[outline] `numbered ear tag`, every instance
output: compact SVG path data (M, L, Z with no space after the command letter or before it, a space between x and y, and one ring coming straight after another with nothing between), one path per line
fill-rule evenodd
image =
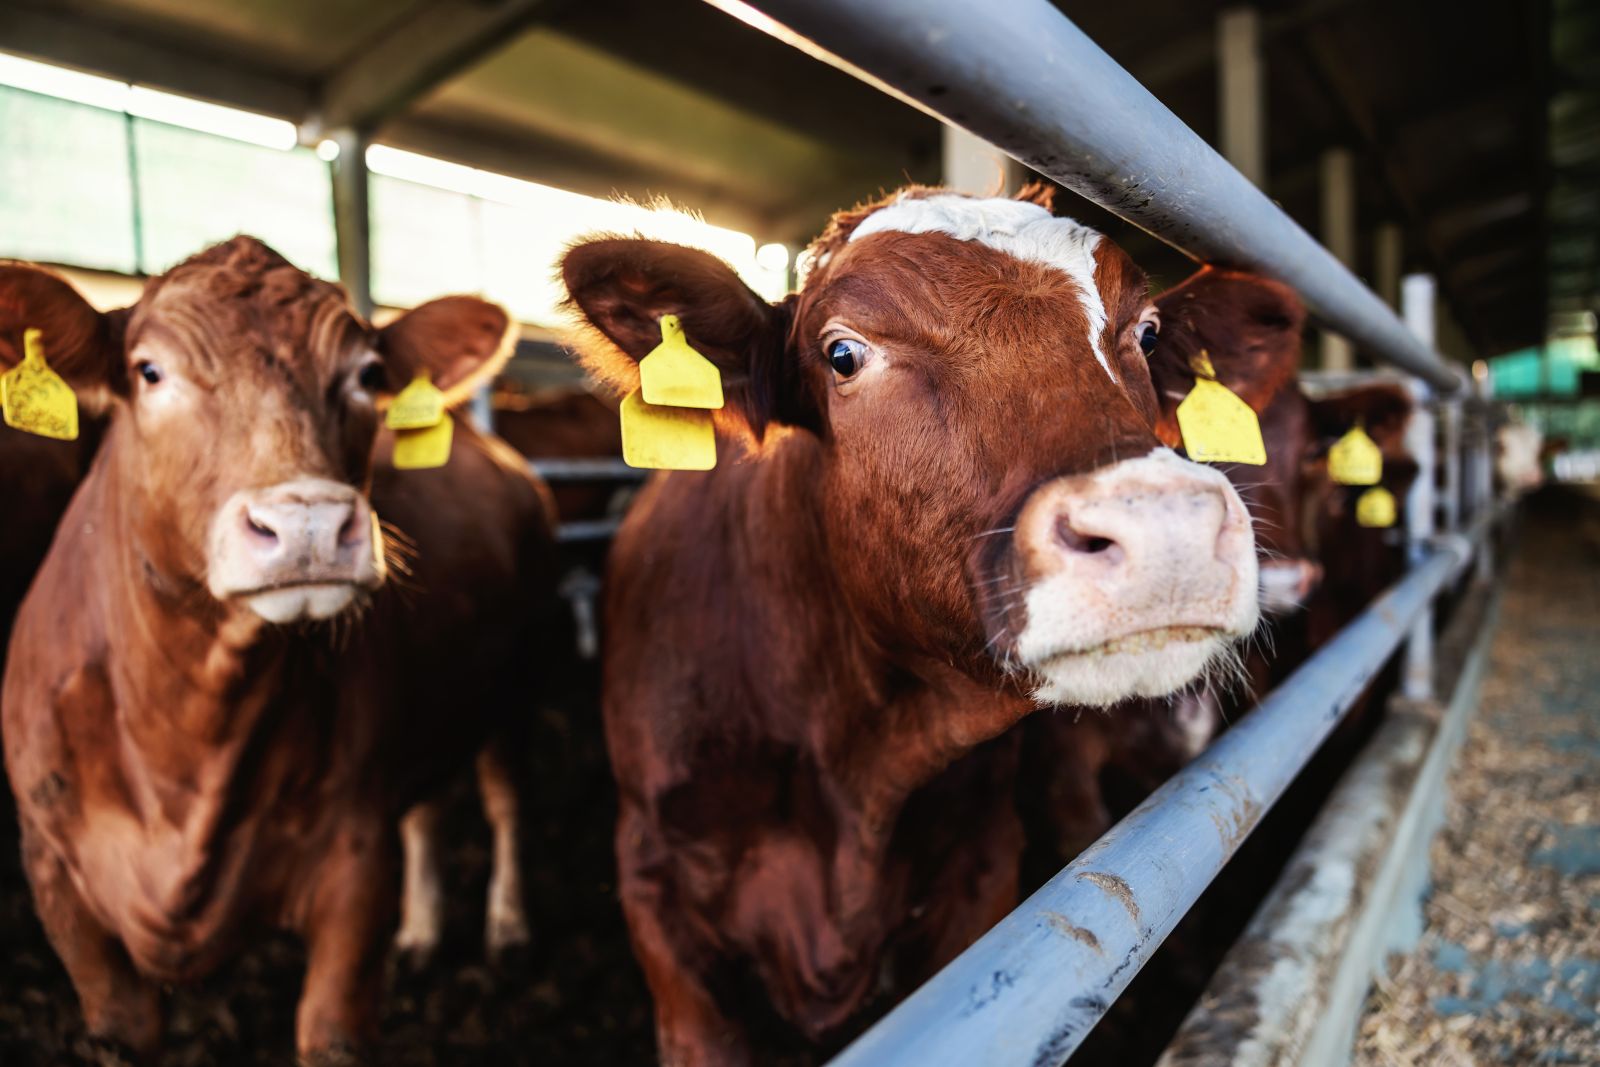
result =
M1202 352L1190 364L1198 377L1192 390L1175 411L1185 449L1190 459L1202 462L1234 462L1255 465L1265 465L1266 454L1258 418L1250 406L1215 378L1215 372L1206 354Z
M393 464L396 469L407 470L430 469L444 466L449 461L453 436L453 420L446 416L433 426L420 429L395 431L395 446L393 456Z
M75 395L70 386L49 367L45 359L40 329L29 328L24 331L24 360L0 378L0 411L6 424L17 429L45 437L63 440L75 440L79 435L78 410Z
M1328 457L1328 468L1330 479L1339 484L1358 486L1369 486L1378 484L1382 474L1382 451L1359 423L1331 447Z
M642 398L649 405L702 409L720 409L724 403L720 374L716 366L689 345L677 316L664 314L660 320L662 342L639 362Z
M620 409L623 458L628 464L636 468L682 470L710 470L716 465L716 446L712 415L706 410L655 405L645 402L640 390L636 390L623 399Z
M1397 513L1396 503L1392 493L1378 485L1363 492L1356 502L1356 516L1359 526L1371 528L1387 528L1395 525Z
M445 420L445 399L443 393L432 383L430 373L423 369L394 397L386 413L385 423L392 430L416 430L434 427Z

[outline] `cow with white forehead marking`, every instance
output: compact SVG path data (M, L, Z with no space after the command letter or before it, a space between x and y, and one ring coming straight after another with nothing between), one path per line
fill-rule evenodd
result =
M604 712L621 801L618 843L621 891L637 954L654 993L664 1063L736 1063L750 1060L749 1022L776 1013L813 1042L840 1035L878 992L926 977L1014 905L1021 835L1010 797L1017 746L1006 730L1043 703L1103 704L1176 690L1223 656L1256 625L1256 568L1249 518L1226 478L1161 448L1153 430L1159 410L1145 360L1160 327L1144 275L1113 242L1049 211L1049 192L1033 188L1015 202L914 188L836 217L812 249L814 266L800 291L770 305L709 254L641 239L599 238L572 248L562 265L574 306L594 329L585 351L590 369L621 392L638 385L637 362L659 342L662 315L679 315L690 343L722 370L728 404L718 415L720 463L712 472L661 475L645 489L617 537L610 573Z

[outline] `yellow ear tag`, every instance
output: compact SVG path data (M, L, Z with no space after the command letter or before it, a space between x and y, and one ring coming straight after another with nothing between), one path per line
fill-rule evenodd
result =
M79 435L78 412L75 393L48 365L45 359L40 330L28 327L24 332L24 360L0 378L0 410L7 425L36 435L63 440L75 440Z
M1382 472L1382 451L1359 423L1331 447L1328 456L1329 477L1338 484L1357 486L1368 486L1375 485L1380 481Z
M1203 352L1190 362L1197 378L1193 389L1177 407L1176 414L1185 449L1190 459L1201 462L1234 462L1255 465L1265 465L1266 453L1257 415L1247 403L1216 379L1214 370L1207 354Z
M1396 503L1392 494L1385 488L1379 486L1368 489L1358 498L1356 506L1356 516L1359 526L1372 528L1387 528L1395 525L1397 513Z
M682 470L711 470L716 464L715 433L711 414L705 410L654 405L644 401L641 390L636 390L623 399L620 409L623 459L631 466L638 468Z
M454 422L446 415L436 425L419 429L395 431L395 444L393 456L393 466L400 470L431 469L444 466L450 458Z
M422 370L391 401L386 413L385 423L392 430L416 430L434 427L445 420L445 399L443 393L432 383L430 371Z
M703 409L720 409L724 403L720 374L716 366L689 345L677 315L663 315L660 320L662 342L640 361L639 366L642 398L650 405Z

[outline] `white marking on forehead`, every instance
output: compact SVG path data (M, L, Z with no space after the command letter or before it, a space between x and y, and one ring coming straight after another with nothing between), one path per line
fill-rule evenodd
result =
M1019 258L1059 269L1077 284L1088 323L1089 342L1097 360L1114 383L1117 379L1102 348L1101 338L1107 323L1105 304L1094 278L1096 266L1094 255L1103 235L1071 219L1056 217L1038 204L1003 198L977 198L954 194L941 194L928 197L904 197L872 213L851 233L850 242L877 232L943 233L960 240L977 242Z

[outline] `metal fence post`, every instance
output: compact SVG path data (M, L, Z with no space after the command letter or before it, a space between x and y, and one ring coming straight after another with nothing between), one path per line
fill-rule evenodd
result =
M1456 533L1462 528L1462 460L1463 438L1462 429L1463 407L1459 397L1446 397L1441 402L1442 458L1442 517L1444 530L1448 533Z
M1406 431L1406 446L1418 467L1406 501L1407 554L1410 567L1417 567L1428 552L1435 532L1435 488L1437 453L1432 389L1419 378L1409 382L1416 408ZM1418 702L1433 698L1433 614L1431 605L1420 611L1407 640L1402 686L1405 697ZM1435 320L1435 279L1428 274L1407 275L1402 282L1402 315L1407 326L1422 344L1431 349L1434 344Z
M476 426L485 433L493 433L495 429L494 422L494 410L492 400L493 382L487 382L472 395L470 412Z
M1492 393L1492 388L1486 376L1475 376L1474 386L1478 401L1478 430L1474 447L1473 481L1478 510L1489 514L1490 518L1485 535L1477 550L1476 579L1482 583L1492 581L1494 573L1494 548L1496 524L1493 514L1498 502L1495 498L1493 481L1494 443L1493 413L1489 403Z

